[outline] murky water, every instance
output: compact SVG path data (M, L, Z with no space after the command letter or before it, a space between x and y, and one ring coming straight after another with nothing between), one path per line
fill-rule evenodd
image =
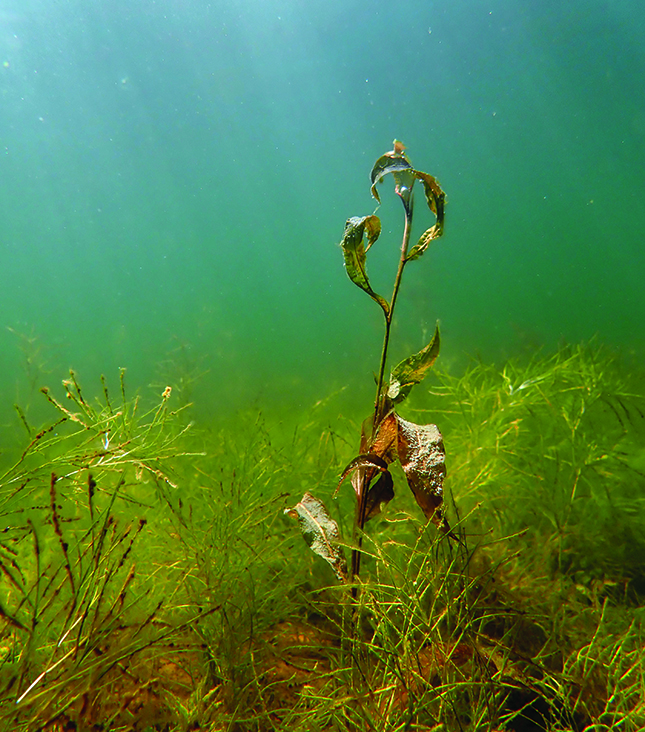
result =
M5 0L0 11L0 373L3 385L0 403L3 429L16 430L11 404L16 401L33 410L42 384L56 385L72 365L89 386L103 373L117 385L119 366L126 366L132 388L161 390L167 381L189 385L202 374L193 393L203 417L253 403L298 410L347 384L369 402L382 337L379 309L345 278L339 244L346 218L374 211L367 176L374 160L398 138L406 143L413 165L438 177L448 196L446 235L406 273L392 355L423 346L438 318L442 325L444 366L477 352L486 358L591 337L632 350L643 349L645 204L642 191L645 156L645 6L619 0L527 3L405 0L398 3L351 1L267 2L159 0L155 3ZM380 211L385 231L370 266L375 287L389 293L402 224L399 203L387 196Z

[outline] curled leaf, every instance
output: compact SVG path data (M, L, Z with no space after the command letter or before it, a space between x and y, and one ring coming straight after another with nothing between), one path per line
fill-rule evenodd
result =
M367 494L364 523L380 513L384 504L386 504L394 498L393 481L391 473L387 470L382 473L379 479L369 490Z
M340 477L335 493L337 493L341 485L350 473L360 468L370 467L380 471L387 471L388 464L377 454L371 453L369 454L362 454L353 459L346 467Z
M432 340L419 352L403 360L392 370L387 394L393 403L399 403L407 397L413 386L421 382L438 357L440 346L439 328L437 324Z
M371 445L370 452L380 456L388 465L397 459L397 435L398 431L397 422L397 417L393 411L389 411L378 424L376 432L372 440Z
M364 217L353 217L347 220L341 245L343 252L346 270L350 279L378 303L387 315L389 311L389 307L386 301L372 290L366 271L366 253L379 236L381 229L380 221L377 216L371 215ZM367 234L367 247L364 247L363 240Z
M414 173L415 177L423 183L427 205L436 217L436 223L422 234L417 243L409 252L406 258L407 261L420 257L427 249L431 241L438 238L443 234L444 222L445 194L436 179L431 175L415 170Z
M442 511L443 495L443 482L446 474L445 463L445 452L442 435L434 424L419 425L406 421L397 415L398 433L398 456L410 487L418 504L428 519L447 533L449 528Z
M284 513L299 520L300 529L306 542L313 552L319 555L329 563L337 577L343 582L347 581L347 567L342 548L339 544L340 539L338 525L330 516L326 508L322 502L311 494L307 492L295 507L285 509Z
M423 184L428 206L442 224L444 219L445 194L435 177L423 172L415 170L414 172L417 179L421 180Z
M385 154L378 158L374 165L370 174L370 179L372 184L371 191L373 197L380 203L380 198L376 186L384 176L390 173L401 173L404 171L408 171L414 174L414 170L403 151L397 152L392 151Z
M402 201L408 218L412 216L412 189L416 179L416 172L412 167L403 151L404 147L399 143L402 149L397 150L397 141L395 141L395 150L380 157L376 162L370 174L372 185L371 191L374 198L380 203L380 198L375 185L386 175L391 172L395 181L395 191Z

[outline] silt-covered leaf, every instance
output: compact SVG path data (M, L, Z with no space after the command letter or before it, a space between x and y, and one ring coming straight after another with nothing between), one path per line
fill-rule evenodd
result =
M347 567L342 548L339 544L340 537L337 523L332 519L323 503L311 494L307 492L295 507L285 509L284 513L299 520L300 529L306 542L313 552L319 555L329 563L337 577L343 582L347 581Z
M413 386L421 382L435 362L440 350L440 343L439 330L437 325L431 342L419 352L403 360L392 370L388 390L388 396L394 404L403 401L409 394Z
M434 424L419 425L406 421L397 415L398 431L398 456L410 487L418 504L428 519L432 520L438 527L447 532L449 528L442 511L443 495L443 482L446 474L445 463L445 452L442 435Z
M349 277L354 283L368 294L379 304L387 315L389 307L386 301L372 290L366 271L366 253L379 236L381 229L380 221L377 216L371 215L364 217L353 217L347 220L341 245L343 252L346 270ZM367 247L364 246L363 241L367 235Z

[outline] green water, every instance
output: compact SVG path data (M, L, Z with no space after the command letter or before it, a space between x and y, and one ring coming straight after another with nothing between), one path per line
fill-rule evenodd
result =
M250 405L300 413L318 399L346 386L358 405L370 403L382 336L379 310L345 278L339 244L346 218L373 212L367 175L395 136L406 143L413 165L438 177L448 196L445 236L406 273L392 356L421 347L439 318L443 334L442 365L449 366L477 352L487 359L598 335L602 342L642 354L645 286L643 170L645 163L645 6L626 1L518 2L311 0L307 2L172 0L154 2L3 0L0 10L0 419L3 439L17 430L12 402L37 413L40 385L56 387L71 365L98 391L101 372L118 388L118 367L127 367L131 388L151 393L203 373L190 394L202 420ZM400 206L388 196L380 212L385 230L370 265L374 286L387 294L401 230Z

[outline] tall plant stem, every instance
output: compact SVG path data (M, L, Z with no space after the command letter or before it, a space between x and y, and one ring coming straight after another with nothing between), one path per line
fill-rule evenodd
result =
M394 283L392 296L388 310L384 310L385 320L385 331L377 383L372 438L374 437L379 424L385 415L386 399L383 387L393 315L396 302L402 279L403 271L406 263L412 222L412 211L406 209L405 222L401 250L401 254ZM359 529L358 534L355 538L356 546L352 553L351 582L359 575L362 550L362 531L366 520L367 500L371 480L364 473L361 477L360 499L358 504L355 528ZM355 601L359 595L355 586L352 590L352 595Z

